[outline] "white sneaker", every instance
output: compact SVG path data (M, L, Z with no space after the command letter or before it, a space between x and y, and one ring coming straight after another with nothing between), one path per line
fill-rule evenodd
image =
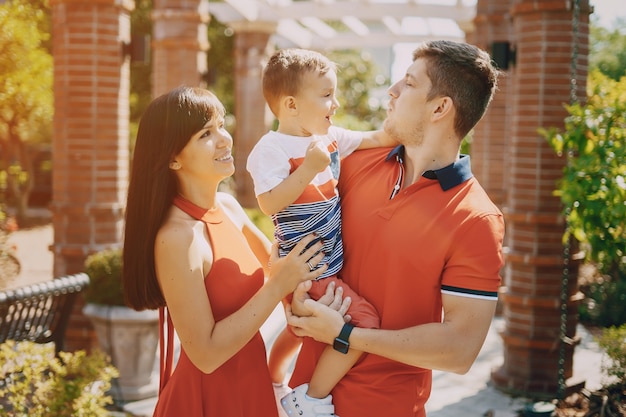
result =
M282 407L289 417L339 417L334 414L334 406L332 403L332 396L329 395L322 399L313 398L306 395L308 388L308 384L304 384L299 386L282 398L280 402Z
M279 384L273 383L274 393L275 398L278 409L278 417L289 417L283 409L281 403L281 399L285 396L292 391L287 384Z

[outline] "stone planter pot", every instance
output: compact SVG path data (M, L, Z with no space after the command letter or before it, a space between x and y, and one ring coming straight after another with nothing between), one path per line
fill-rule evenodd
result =
M158 355L159 333L159 315L157 310L147 310L139 312L123 306L107 306L87 303L83 309L83 313L91 320L95 330L100 348L110 356L113 364L119 370L119 377L112 382L111 394L114 399L123 402L140 400L156 396L158 391L159 376L155 366Z

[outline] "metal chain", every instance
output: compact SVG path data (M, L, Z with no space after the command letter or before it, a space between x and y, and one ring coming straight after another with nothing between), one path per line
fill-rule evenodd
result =
M570 207L566 207L564 217L565 228L564 234L567 238L564 243L563 252L563 263L560 302L560 344L558 364L558 388L557 399L563 399L565 392L565 355L567 346L572 345L572 341L567 335L567 316L569 296L569 285L570 241L570 234L568 218L570 213ZM573 0L573 4L572 23L573 27L572 44L572 53L570 69L570 104L574 104L578 101L577 88L577 70L578 48L579 23L580 9L580 0ZM571 157L571 150L566 150L565 158L568 165Z

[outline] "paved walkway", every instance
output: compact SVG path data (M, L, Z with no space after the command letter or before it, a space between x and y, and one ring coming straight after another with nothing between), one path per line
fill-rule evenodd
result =
M9 235L8 243L15 246L16 250L16 257L20 260L21 268L20 273L9 286L13 287L32 284L49 280L53 278L53 254L49 248L53 243L53 229L51 224L41 226L37 226L29 229L21 229ZM46 215L44 210L42 215Z
M427 407L429 417L480 417L489 415L493 417L518 417L518 411L531 401L524 398L513 398L493 388L490 384L490 372L502 365L502 341L499 335L505 324L502 318L496 317L493 322L483 348L471 370L465 376L435 371L433 375L433 391ZM53 258L48 248L53 242L53 230L51 224L27 230L21 230L10 235L10 242L17 246L17 255L22 264L22 271L18 282L29 283L51 279ZM603 353L583 326L579 326L576 333L582 337L581 344L575 348L573 381L586 381L586 387L592 390L600 388L602 384L600 368ZM281 309L277 308L261 330L265 339L270 345L284 322L284 316ZM126 410L136 417L151 417L156 399L152 398L147 400L127 404Z

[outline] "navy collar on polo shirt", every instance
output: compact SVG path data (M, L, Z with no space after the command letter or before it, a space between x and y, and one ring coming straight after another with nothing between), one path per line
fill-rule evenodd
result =
M471 169L470 159L470 155L461 154L459 159L453 163L440 169L426 171L421 175L429 179L437 179L443 191L446 191L464 182L473 177ZM401 160L404 159L405 150L403 145L399 145L387 155L386 161L395 156Z

